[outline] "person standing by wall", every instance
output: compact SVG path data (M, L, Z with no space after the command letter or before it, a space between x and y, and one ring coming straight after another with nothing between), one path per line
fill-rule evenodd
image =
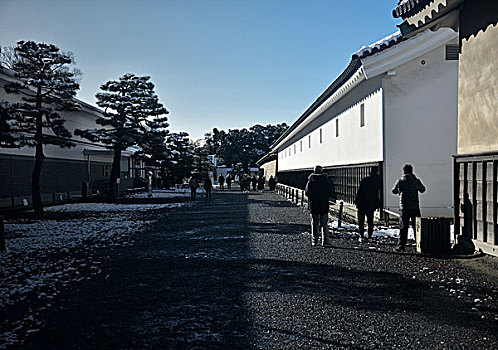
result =
M224 190L224 185L225 179L223 175L224 174L220 174L219 178L218 178L220 189L220 190Z
M328 216L329 206L329 198L334 195L334 190L332 182L328 179L327 175L322 173L322 167L318 165L314 168L314 172L309 177L305 189L305 193L309 200L311 215L311 223L312 245L317 245L319 237L319 233L321 232L322 240L322 246L328 246L329 244Z
M358 214L359 234L360 234L359 241L362 242L364 235L364 231L365 215L367 219L368 231L368 239L372 238L374 226L374 213L376 209L380 208L381 202L379 194L381 189L381 183L380 178L377 173L378 171L378 166L373 166L370 170L370 174L361 180L354 202L357 207Z
M204 187L206 194L206 200L211 200L212 198L212 186L213 188L212 182L209 176L210 175L206 175L204 182Z
M422 183L413 173L413 168L411 164L405 164L403 168L403 175L395 184L391 193L399 195L399 206L401 214L400 217L400 232L398 244L394 251L405 251L405 247L407 242L407 237L410 221L414 230L415 230L415 218L421 216L418 192L424 193L426 189Z

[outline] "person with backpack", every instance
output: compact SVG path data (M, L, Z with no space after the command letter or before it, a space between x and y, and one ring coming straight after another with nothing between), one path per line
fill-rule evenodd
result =
M311 215L311 223L312 245L314 246L318 244L319 237L321 231L322 242L322 246L326 246L330 245L329 238L328 220L329 204L329 199L334 196L334 188L332 183L329 179L327 175L322 172L322 167L318 165L314 167L314 172L309 177L305 189L305 193L308 198Z
M377 173L378 171L378 166L373 166L370 170L370 174L361 180L354 202L357 208L359 231L360 236L358 241L362 242L364 237L364 229L365 217L367 218L368 232L368 239L371 239L373 235L374 223L374 213L376 209L380 208L381 204L380 196L381 184L380 178Z
M395 251L405 251L405 247L407 242L407 237L410 221L415 231L415 223L416 217L421 217L418 192L424 193L426 189L422 183L413 173L413 166L410 164L405 164L403 168L403 175L395 184L391 193L399 195L399 206L401 214L400 217L400 233L397 248L396 246Z

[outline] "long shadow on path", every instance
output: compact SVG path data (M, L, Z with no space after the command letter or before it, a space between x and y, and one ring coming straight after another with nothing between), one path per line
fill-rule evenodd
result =
M49 312L45 317L46 327L28 339L27 348L217 348L238 349L261 348L340 348L367 349L400 347L409 348L437 348L436 344L462 344L467 341L486 346L482 339L495 340L494 323L467 312L472 306L431 289L431 284L398 272L396 266L410 257L352 249L348 242L336 240L334 248L326 249L309 247L309 238L301 233L309 228L307 214L274 195L245 194L226 191L222 193L215 191L212 201L198 200L193 206L152 212L150 216L158 221L140 235L133 246L102 253L110 255L101 278L92 280L78 290L69 291L54 303L56 311ZM376 261L389 268L374 270L370 267Z

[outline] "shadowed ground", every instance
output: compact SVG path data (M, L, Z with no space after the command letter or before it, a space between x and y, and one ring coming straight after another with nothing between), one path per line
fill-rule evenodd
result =
M260 349L342 348L347 349L412 348L436 349L493 348L498 344L497 317L498 292L495 278L475 273L467 265L454 260L420 257L411 252L404 254L393 253L394 241L363 243L344 238L332 239L332 248L310 247L308 213L272 193L215 192L212 201L199 200L191 207L155 211L150 214L157 222L137 238L134 245L102 252L106 257L102 274L61 294L43 317L45 327L27 339L23 347L35 349L100 348L193 348ZM476 307L475 298L486 301Z

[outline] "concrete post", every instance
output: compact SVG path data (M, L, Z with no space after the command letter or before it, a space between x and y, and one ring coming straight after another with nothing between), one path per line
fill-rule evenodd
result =
M339 211L338 218L338 226L339 228L342 227L342 223L343 209L343 203L344 205L343 201L340 201Z
M0 216L0 251L2 251L6 250L5 239L4 221L4 217L2 216Z

